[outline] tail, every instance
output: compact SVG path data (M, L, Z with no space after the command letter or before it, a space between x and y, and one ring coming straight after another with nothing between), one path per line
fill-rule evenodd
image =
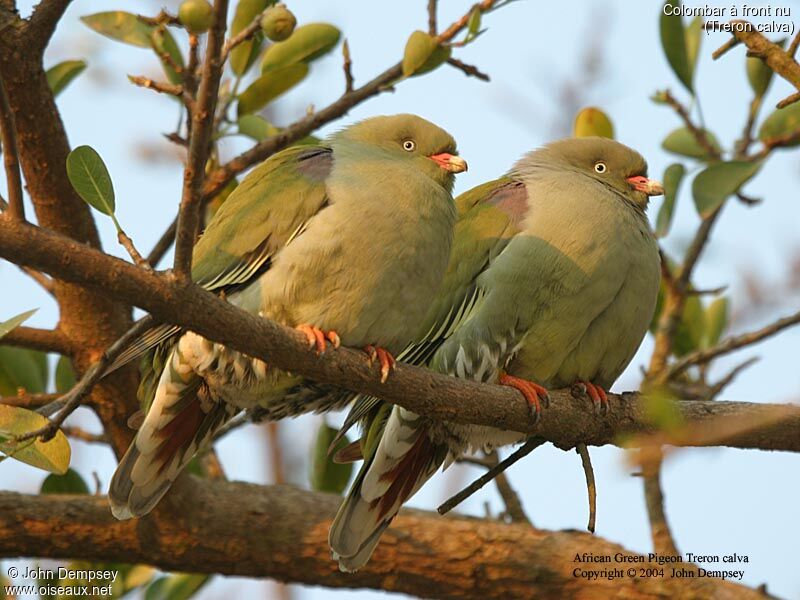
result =
M151 511L167 491L180 472L199 450L213 439L214 434L237 410L222 402L216 402L200 394L202 381L194 372L176 347L172 351L159 379L153 402L135 439L120 462L110 484L109 499L113 515L120 520L144 515Z
M435 472L447 456L447 447L435 444L430 438L423 418L402 408L386 405L376 418L367 434L365 462L335 518L329 534L329 545L342 571L354 572L367 563L384 531L389 525L401 507ZM390 411L383 433L375 435L375 427L381 428Z

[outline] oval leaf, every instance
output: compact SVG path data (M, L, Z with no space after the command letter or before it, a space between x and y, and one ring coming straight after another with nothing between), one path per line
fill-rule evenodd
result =
M15 316L8 320L0 323L0 338L1 338L20 325L33 315L38 309L33 309Z
M56 391L62 394L67 392L72 389L76 383L76 375L70 358L66 356L61 356L57 363L55 374L55 381Z
M614 130L613 125L609 117L601 110L595 107L589 107L581 110L577 115L574 122L573 131L574 137L584 137L595 136L614 139Z
M756 97L763 97L768 89L772 78L773 72L761 59L754 57L746 57L746 72L749 83ZM784 38L776 43L783 48L787 39Z
M760 162L731 161L718 163L710 166L698 174L695 178L692 185L692 191L697 211L704 219L715 210L730 196L737 192L741 187L745 183L757 173L761 166Z
M151 47L151 35L153 27L140 20L136 15L123 11L108 11L81 17L81 21L94 30L101 34L114 40L136 46L147 48Z
M254 36L235 47L230 54L230 63L232 71L237 75L243 75L255 61L263 43L263 34L259 31ZM231 37L235 36L249 25L267 7L267 0L240 0L237 5L230 32Z
M40 428L47 425L48 420L38 413L19 407L0 405L0 452L15 459L40 469L59 474L65 474L70 464L71 452L67 439L61 431L57 432L54 438L45 443L38 439L13 442L8 439L13 436L20 435Z
M101 212L110 216L114 214L115 208L115 202L113 186L109 173L102 159L96 151L89 146L79 146L70 152L66 161L67 175L73 187L83 200Z
M680 11L681 4L680 0L666 0L661 11L660 22L660 34L662 46L669 64L673 71L684 86L693 93L691 70L689 66L685 33L682 18L676 13Z
M693 81L699 56L699 51L701 46L703 21L702 16L696 16L685 29L685 41L688 67L689 69L690 81Z
M684 127L675 130L668 135L662 143L662 147L666 150L679 155L700 159L705 159L709 158L707 150L701 146L691 131L688 128ZM721 152L721 148L717 139L709 130L705 130L706 137L717 152Z
M83 479L77 472L70 468L63 475L51 474L46 477L42 484L40 491L41 494L89 494L89 488Z
M47 70L46 75L48 84L54 96L57 96L73 80L82 72L87 68L87 62L80 60L69 60L61 62Z
M302 81L308 73L309 67L303 62L269 70L263 75L254 81L239 97L238 112L240 116L257 111L264 106Z
M680 184L685 174L685 167L679 163L669 165L664 173L663 179L664 191L664 200L657 215L655 232L657 237L662 237L666 235L670 228L674 212L675 204Z
M280 133L280 129L263 118L256 115L247 114L238 119L238 129L240 134L245 135L257 141L261 141L267 138Z
M705 312L705 316L706 324L705 328L706 332L705 347L710 347L716 345L719 341L728 324L729 310L729 302L727 298L723 297L718 297L708 307Z
M784 108L773 111L765 120L759 129L758 138L762 141L764 141L785 136L790 136L800 130L800 102L796 102ZM800 140L797 140L786 146L795 146L800 145Z
M683 356L699 348L703 341L705 333L705 315L702 303L696 295L687 297L678 327L676 332L673 349L676 356Z
M402 64L402 72L405 77L422 74L433 70L451 57L452 49L448 46L441 46L432 35L422 31L416 31L411 34L406 44Z
M346 436L341 439L332 452L328 455L328 448L337 434L337 430L331 427L327 423L323 422L318 430L311 461L310 483L313 490L341 494L347 486L352 472L352 463L340 464L333 461L333 456L335 452L348 445L349 441Z
M152 46L158 56L167 77L171 83L176 84L182 83L183 79L182 75L176 69L176 67L182 69L184 65L183 57L179 48L174 38L165 26L160 26L153 29L151 36L151 40Z
M282 67L299 63L308 63L331 51L338 44L341 34L339 29L329 24L321 23L312 23L297 28L287 40L276 43L269 47L264 54L261 65L262 73Z
M8 346L0 346L0 395L7 396L15 396L20 388L29 393L41 393L45 391L48 379L47 364L47 357L43 352Z

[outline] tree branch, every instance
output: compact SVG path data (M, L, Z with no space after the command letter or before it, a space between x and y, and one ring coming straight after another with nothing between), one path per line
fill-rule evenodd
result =
M66 355L70 355L73 350L70 340L59 330L49 330L23 326L19 326L8 333L0 340L0 344L5 345L17 346L47 352L53 352Z
M642 598L764 598L756 590L710 578L601 578L589 583L573 574L573 569L593 569L601 565L574 563L574 557L590 548L593 554L636 556L622 547L582 532L548 532L525 526L463 517L444 518L421 511L402 511L387 530L368 566L354 574L340 573L329 553L326 536L340 497L312 493L285 486L262 487L251 484L184 478L180 495L186 499L179 504L178 494L170 494L152 515L142 520L114 521L104 496L32 496L0 491L0 557L34 556L153 564L164 571L186 571L257 577L339 588L373 588L425 597L455 599L478 598L492 599L589 597ZM694 570L694 566L684 562L681 566Z
M6 209L9 215L13 218L21 220L25 218L23 196L16 138L14 119L3 82L0 76L0 131L2 139L2 146L8 193L8 205Z
M228 0L214 0L214 22L208 35L206 52L197 99L191 112L192 125L187 165L184 171L184 183L180 209L177 222L174 268L175 275L179 278L189 279L191 271L192 251L199 226L202 188L205 177L205 167L209 157L219 85L224 63L223 51L228 4Z
M609 394L610 412L600 417L595 414L588 402L573 398L569 389L553 391L551 407L544 412L538 425L533 424L527 405L516 391L505 386L485 384L445 376L400 363L386 383L381 384L376 371L364 358L363 352L343 348L318 355L309 351L304 334L274 322L242 311L193 284L182 284L160 273L150 272L48 231L0 216L0 257L47 272L66 281L77 283L111 296L122 298L150 312L160 321L173 323L280 368L328 384L375 396L430 417L457 422L485 425L532 434L546 439L564 450L582 442L588 445L621 444L619 436L624 433L651 433L657 430L650 420L645 404L637 393ZM676 405L686 421L708 426L718 421L759 422L759 427L736 433L713 444L676 440L676 445L714 445L771 450L800 451L800 407L736 402L681 401Z
M38 48L43 48L46 46L53 34L59 21L70 4L72 0L41 0L34 10L28 22L26 29L26 36L30 41L34 45Z

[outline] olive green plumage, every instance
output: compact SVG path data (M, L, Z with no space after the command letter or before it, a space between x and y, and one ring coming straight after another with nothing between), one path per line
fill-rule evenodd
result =
M447 276L426 318L426 337L402 353L399 358L454 376L497 383L500 371L550 387L561 387L582 379L608 388L629 363L644 336L654 310L659 281L659 258L656 243L644 214L649 194L657 193L660 186L646 179L646 163L639 154L617 142L594 137L558 141L523 157L506 176L470 190L458 198L459 219ZM352 571L364 565L400 506L443 464L465 453L524 440L522 434L492 428L433 421L396 406L390 408L370 399L358 398L345 425L364 417L369 434L362 442L365 461L331 528L330 545L343 570Z
M319 145L293 147L278 153L253 170L219 208L194 249L192 275L194 281L247 311L295 327L306 323L325 331L336 331L343 345L358 347L372 344L396 353L409 343L427 308L425 300L437 292L449 258L456 212L451 195L454 173L466 169L466 163L456 156L455 140L440 128L412 114L368 119L342 130ZM148 332L117 361L115 367L155 348L146 358L142 389L147 414L134 442L113 477L108 498L118 519L141 515L152 509L187 462L233 414L242 409L259 408L272 418L330 409L337 401L307 401L300 395L287 393L300 385L301 379L174 326L162 325Z

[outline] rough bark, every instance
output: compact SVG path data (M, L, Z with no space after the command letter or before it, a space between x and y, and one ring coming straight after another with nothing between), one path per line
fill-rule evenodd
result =
M637 556L620 546L581 532L550 532L525 526L463 517L445 518L420 511L403 511L386 533L368 566L355 574L340 573L328 553L327 532L339 498L283 486L262 487L250 484L187 479L182 496L192 499L177 506L165 506L147 519L120 522L113 519L103 496L30 496L0 491L0 555L4 557L40 556L54 558L76 558L145 563L167 570L203 572L255 577L343 588L372 588L434 598L463 599L561 598L690 599L764 598L760 593L741 586L711 578L680 579L669 577L600 579L591 582L573 575L574 569L633 568L649 563L574 563L576 554Z

